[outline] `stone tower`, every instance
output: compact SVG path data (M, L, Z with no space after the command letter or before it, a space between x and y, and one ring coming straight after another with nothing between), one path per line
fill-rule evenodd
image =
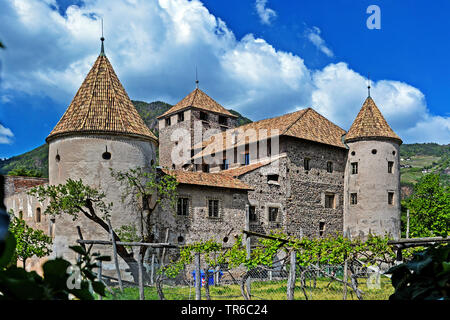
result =
M403 141L390 127L370 95L365 101L350 129L345 136L345 142L349 149L344 178L344 231L350 230L351 236L367 237L369 233L380 235L389 233L391 237L400 238L400 180L399 147Z
M132 200L127 198L123 203L122 198L124 188L111 176L110 168L123 171L137 167L150 167L156 160L157 139L148 128L138 113L120 82L104 52L103 39L101 52L63 116L45 140L49 145L49 185L64 184L68 178L76 180L81 179L86 184L96 188L106 194L106 203L113 203L111 215L111 222L114 229L124 225L130 225L137 222L137 210L127 202ZM54 243L54 253L59 256L63 255L72 258L72 253L68 249L68 245L74 245L77 238L76 226L80 225L85 239L108 239L108 233L95 223L89 220L80 213L78 221L73 222L71 217L62 215L56 219L56 225Z
M237 116L232 114L198 87L190 93L165 113L157 117L159 122L159 165L171 169L201 170L207 171L202 164L197 164L195 168L190 159L194 154L193 146L208 138L214 134L232 128L236 127L236 122ZM171 153L177 148L177 136L181 132L187 133L182 137L187 139L187 143L191 154L186 156L187 160L183 163L175 163Z

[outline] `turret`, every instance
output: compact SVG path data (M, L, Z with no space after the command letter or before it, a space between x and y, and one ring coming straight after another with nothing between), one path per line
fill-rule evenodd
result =
M369 95L348 132L345 136L345 142L348 147L348 155L345 172L344 189L344 231L349 230L351 235L366 238L369 233L383 236L387 233L394 238L400 238L400 181L399 148L402 142L400 138L390 127L373 100Z
M138 113L120 82L104 52L103 39L101 52L66 111L46 140L49 145L49 184L54 185L63 184L70 178L76 180L81 179L86 184L96 188L105 193L107 203L113 202L111 221L113 228L136 223L139 210L130 204L132 199L127 198L122 203L122 197L124 189L111 175L110 169L125 171L133 167L149 167L156 162L157 139L148 128ZM54 253L66 256L71 252L67 247L76 244L77 234L76 226L80 225L85 239L108 239L108 235L105 230L80 214L80 218L74 223L71 218L62 216L57 218L54 243Z

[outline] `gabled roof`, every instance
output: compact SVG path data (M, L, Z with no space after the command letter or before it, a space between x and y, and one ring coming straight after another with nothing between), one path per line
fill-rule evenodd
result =
M392 139L402 143L401 139L390 127L380 111L371 97L369 96L365 101L357 116L345 137L345 142L349 142L358 140L378 138L385 139Z
M236 179L229 175L225 175L220 173L210 173L189 171L179 170L168 170L170 169L161 169L164 173L175 177L178 183L183 184L203 186L224 188L233 189L249 190L253 190L253 188L238 179Z
M135 136L141 138L157 142L157 138L149 129L141 118L115 73L111 64L103 51L103 46L102 51L64 114L46 140L48 141L58 136L70 134L89 133L103 133Z
M277 117L253 122L215 135L199 144L194 146L195 150L206 148L201 152L197 153L194 158L202 157L208 154L214 153L238 146L256 142L257 141L277 136L288 136L330 145L342 148L346 148L342 141L342 137L345 133L345 131L321 115L311 108L307 108ZM226 139L235 136L236 141L232 144ZM255 130L253 135L245 135L244 133L254 132L251 130ZM259 131L264 128L266 131Z
M159 119L171 114L175 113L190 107L212 112L225 115L231 117L238 117L234 115L201 90L197 88L190 93L184 98L165 113L157 117Z

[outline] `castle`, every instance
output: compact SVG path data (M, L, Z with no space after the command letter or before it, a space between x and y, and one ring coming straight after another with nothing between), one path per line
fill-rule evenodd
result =
M78 237L75 226L80 225L86 239L108 239L108 233L83 215L75 222L63 215L53 218L42 214L48 203L39 201L26 193L30 187L45 184L55 185L64 183L69 177L83 182L104 192L108 202L113 202L111 221L113 228L138 223L138 211L131 196L123 199L124 187L111 176L110 169L125 171L131 168L152 166L157 163L157 149L162 174L174 175L178 182L178 197L175 213L158 206L152 217L155 241L165 242L166 229L169 242L184 243L211 238L225 242L248 226L254 231L266 233L276 229L295 236L319 237L349 231L352 236L366 237L369 233L383 235L388 233L395 238L400 238L400 184L399 147L403 141L392 130L369 94L348 132L344 130L310 108L237 127L235 116L197 87L165 113L158 117L159 138L150 131L137 112L105 54L102 37L101 52L63 116L46 139L49 146L49 179L6 177L6 208L23 217L31 226L40 228L52 236L54 241L53 251L56 256L69 254L68 246L74 244Z

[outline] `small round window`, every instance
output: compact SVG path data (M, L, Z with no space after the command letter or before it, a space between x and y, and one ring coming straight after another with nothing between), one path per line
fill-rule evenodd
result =
M352 151L351 154L353 156L356 154L355 151Z
M111 159L111 153L107 151L102 154L102 158L105 160L107 160Z
M376 149L372 149L371 153L372 151L372 154L376 154L377 152L377 150Z
M392 154L395 155L396 153L396 151L392 151Z
M226 243L227 243L229 239L226 235L223 239L223 242Z
M180 235L177 239L178 243L182 243L184 241L184 237Z

